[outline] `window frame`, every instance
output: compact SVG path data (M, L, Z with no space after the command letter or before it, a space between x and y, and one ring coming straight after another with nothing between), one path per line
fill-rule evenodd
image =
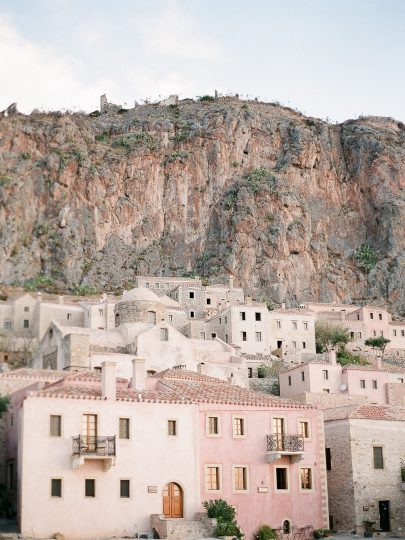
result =
M170 437L178 437L179 430L178 429L178 422L176 418L168 418L167 421L167 436ZM169 427L171 422L174 422L174 426L175 428L174 433L170 433L170 429Z
M247 426L246 415L232 415L232 437L235 439L246 439L247 437ZM236 420L242 420L243 432L243 434L237 434L236 431Z
M372 468L374 471L377 470L385 470L384 450L384 446L381 444L373 444L372 447ZM381 459L382 467L376 467L376 460L375 449L378 449L376 448L381 449Z
M289 493L290 491L290 479L289 468L290 467L281 465L279 466L275 466L274 469L274 491L278 493ZM277 487L277 470L279 469L284 469L286 472L286 481L287 487L286 489Z
M97 485L96 478L92 477L90 478L85 477L84 480L84 495L85 499L96 499L97 497ZM94 495L86 495L86 485L87 481L93 481L94 485Z
M211 464L205 464L204 467L204 483L205 491L211 493L218 493L222 491L222 484L223 486L222 477L222 464L213 464L209 463ZM217 468L218 470L218 482L219 486L218 489L210 489L208 488L207 475L207 470L210 468Z
M51 499L57 499L55 500L62 499L63 499L64 495L63 482L63 477L52 477L50 478L49 489L49 495ZM55 480L60 482L60 496L56 495L52 495L52 482Z
M124 478L119 478L119 498L123 500L130 500L132 497L132 488L131 479L127 477L122 477ZM123 481L128 482L128 496L123 496L122 493L121 488L121 484Z
M233 493L246 494L250 493L249 492L249 466L246 464L233 464L232 467L232 489ZM235 470L241 468L246 470L246 488L244 489L236 489L235 484Z
M299 469L299 488L300 492L305 493L310 493L314 491L314 468L309 465L305 466L300 466ZM302 470L303 470L306 469L310 471L310 488L304 488L302 485Z
M62 414L51 413L49 416L49 429L48 434L50 438L56 438L58 439L62 437L63 433L63 425ZM60 420L59 429L59 434L57 435L53 435L52 432L52 418L57 416Z
M303 437L304 439L304 441L311 441L312 439L311 421L310 420L309 418L298 418L297 421L297 429L298 435L302 436L300 430L300 424L302 423L306 423L307 425L308 431L308 435L307 437Z
M118 420L118 440L123 441L131 440L132 438L132 426L131 417L119 417ZM125 420L127 421L128 431L128 437L121 437L121 420Z
M221 417L217 414L206 413L206 436L212 438L217 438L222 436L222 434ZM217 419L217 423L218 433L210 433L209 430L210 424L209 419L211 418L215 418Z

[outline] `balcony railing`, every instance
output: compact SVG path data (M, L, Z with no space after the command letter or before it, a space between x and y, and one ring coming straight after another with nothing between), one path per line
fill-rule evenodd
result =
M304 438L299 435L283 435L273 434L271 435L267 435L267 452L286 452L291 453L304 451Z
M72 457L88 456L111 457L116 457L116 436L86 436L80 435L72 438L73 447L72 452Z

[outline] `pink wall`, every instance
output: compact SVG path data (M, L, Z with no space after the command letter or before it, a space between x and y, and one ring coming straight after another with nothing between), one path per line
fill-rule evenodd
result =
M200 435L201 495L202 501L221 498L237 508L237 519L245 535L246 540L251 540L260 525L266 523L275 528L281 528L283 521L288 518L295 528L311 525L315 528L327 526L322 517L322 501L321 478L324 474L324 443L319 437L318 428L319 411L315 409L261 408L208 404L200 407ZM290 456L285 456L272 463L266 463L266 435L271 433L272 416L281 416L285 418L286 434L298 434L298 420L309 420L311 431L309 440L305 442L305 452L303 460L298 463L290 464ZM235 493L233 489L232 465L247 465L249 472L248 492ZM222 465L222 485L220 491L207 491L205 480L205 468L207 464ZM286 493L275 492L275 467L286 465L289 470L289 489ZM208 412L221 417L221 437L206 437L206 417ZM312 467L314 474L313 491L301 491L300 484L299 469L306 466ZM246 417L247 436L243 439L233 438L232 427L232 415L239 415ZM268 488L268 493L259 493L257 488Z

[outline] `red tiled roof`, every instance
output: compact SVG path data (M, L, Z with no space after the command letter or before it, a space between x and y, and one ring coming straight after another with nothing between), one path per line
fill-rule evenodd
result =
M40 369L20 368L12 371L4 372L0 374L0 379L3 378L9 379L10 378L14 379L15 378L28 379L39 380L37 379L53 381L59 380L68 376L69 372L52 370Z
M340 407L332 409L325 409L323 412L325 422L336 421L334 420L357 419L362 419L378 421L378 420L393 421L405 421L405 407L397 407L385 405L361 404L352 406Z
M294 314L295 315L316 315L316 312L313 311L309 309L303 308L277 308L279 309L271 310L269 312L270 314L274 313L284 315L290 315Z
M151 376L152 378L165 379L173 379L195 381L211 383L216 384L224 384L223 380L200 373L181 369L166 369L166 370L156 373Z

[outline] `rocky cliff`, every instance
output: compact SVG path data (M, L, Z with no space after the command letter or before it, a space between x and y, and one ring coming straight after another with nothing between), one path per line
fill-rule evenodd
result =
M397 314L405 314L405 125L390 119L368 117L333 125L276 105L222 98L216 101L196 102L187 99L171 106L148 105L93 115L65 114L35 114L0 118L0 281L7 284L24 284L62 290L112 289L130 285L135 274L182 275L193 272L217 281L231 274L258 297L293 304L304 300L374 302L390 305Z

